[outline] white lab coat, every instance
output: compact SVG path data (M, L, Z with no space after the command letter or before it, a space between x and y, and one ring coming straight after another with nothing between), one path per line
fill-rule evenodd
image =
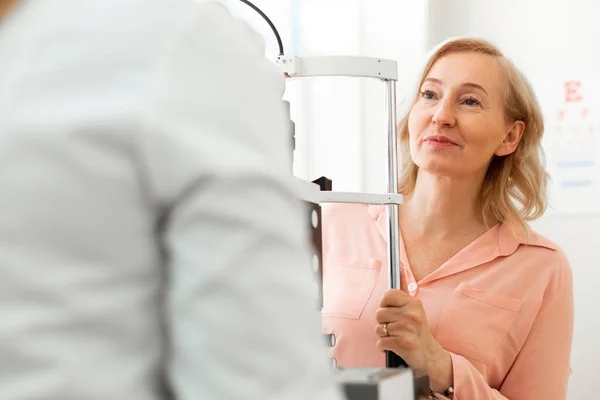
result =
M185 0L25 0L0 25L0 400L87 400L338 399L328 367L326 348L321 344L315 285L308 260L304 217L289 186L290 140L282 97L284 81L274 65L265 58L262 40L243 23L233 19L224 7Z

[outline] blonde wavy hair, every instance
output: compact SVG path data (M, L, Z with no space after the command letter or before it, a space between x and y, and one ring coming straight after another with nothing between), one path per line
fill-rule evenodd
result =
M487 227L491 218L504 222L514 222L528 234L530 229L526 223L542 216L547 207L547 191L549 176L545 168L545 159L541 144L544 128L542 113L533 89L524 75L496 46L489 42L478 38L455 38L443 42L432 50L418 80L418 86L414 88L414 97L406 99L410 102L398 124L399 150L402 162L399 173L398 192L408 196L414 191L419 167L411 159L409 140L408 121L410 110L418 100L419 89L435 62L449 52L475 52L493 56L502 69L505 81L503 88L505 100L505 118L509 121L523 121L525 125L522 137L515 151L507 156L494 156L488 168L481 191L481 214Z

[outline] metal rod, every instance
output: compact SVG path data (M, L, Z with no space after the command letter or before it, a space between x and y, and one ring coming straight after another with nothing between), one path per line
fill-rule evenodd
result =
M386 105L388 116L388 193L398 194L398 157L396 115L396 82L392 80L387 80L386 83ZM394 204L388 205L389 227L389 289L400 289L400 263L399 234L398 205Z
M388 193L398 194L398 158L396 112L396 81L392 80L386 80L386 103L388 115ZM398 204L388 204L389 226L389 289L401 289L400 272L399 224L398 217ZM397 368L408 367L407 363L399 356L395 353L391 351L386 351L386 368Z

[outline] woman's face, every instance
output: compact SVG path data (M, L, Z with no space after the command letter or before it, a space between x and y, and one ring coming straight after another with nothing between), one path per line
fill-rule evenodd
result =
M522 134L525 125L521 121L507 122L505 118L502 86L505 82L500 66L491 56L472 52L454 52L445 55L436 61L427 75L420 89L418 100L410 111L408 125L412 159L419 168L436 175L459 177L484 174L493 156L503 156L514 152Z

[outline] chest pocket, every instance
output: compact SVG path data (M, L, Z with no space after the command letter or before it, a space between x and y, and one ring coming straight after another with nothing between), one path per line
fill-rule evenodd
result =
M354 319L359 319L367 303L371 297L379 276L381 262L375 259L359 260L350 258L346 259L336 256L325 256L323 268L323 305L322 316L329 316Z
M522 300L479 289L462 282L454 291L441 314L437 336L438 342L447 350L485 364L492 364L500 348L515 320L522 305Z

